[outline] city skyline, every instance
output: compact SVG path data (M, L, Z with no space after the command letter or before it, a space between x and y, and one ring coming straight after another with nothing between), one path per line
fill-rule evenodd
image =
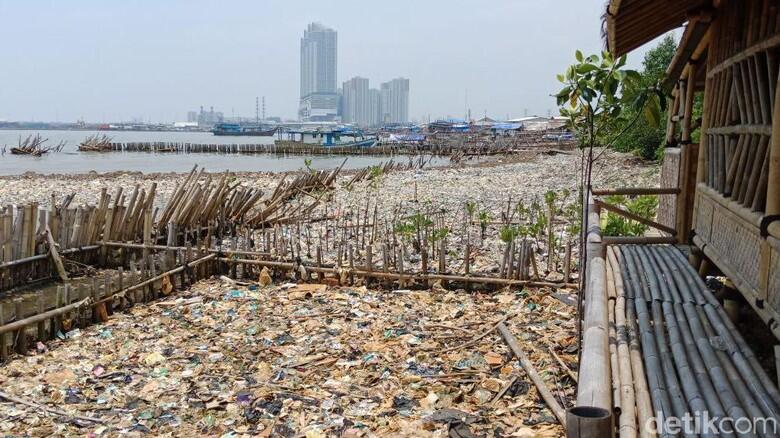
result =
M305 1L299 4L270 0L260 5L250 2L237 2L230 8L203 7L175 0L163 3L108 3L79 0L69 4L52 3L41 9L33 2L1 2L0 7L0 38L6 42L5 57L15 62L5 63L0 75L0 119L14 120L110 122L137 119L172 122L186 120L187 112L207 101L228 116L254 117L255 96L266 96L269 115L295 119L299 109L299 65L301 29L318 20L341 33L336 85L356 75L379 80L402 76L412 79L415 92L410 96L411 120L463 117L470 108L473 114L500 118L557 112L551 95L558 90L555 74L574 60L570 49L574 42L586 53L598 52L603 46L598 29L579 30L579 22L599 20L600 0L572 1L554 10L532 2L498 2L485 9L462 2L399 2L373 5L367 15L361 2L347 0L335 7L327 2ZM28 31L30 26L49 29L58 38L46 38ZM644 48L629 57L629 65L639 65Z

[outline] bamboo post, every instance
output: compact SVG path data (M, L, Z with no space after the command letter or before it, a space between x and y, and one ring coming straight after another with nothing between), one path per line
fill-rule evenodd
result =
M352 244L348 244L348 253L349 275L349 283L350 285L354 284L354 273L353 275L354 267L354 259L353 248Z
M26 326L22 325L18 328L18 332L16 344L16 349L18 353L23 355L26 354L28 346L26 330ZM14 300L15 312L15 321L20 321L24 319L23 314L23 298L18 298Z
M37 325L37 336L38 340L42 342L47 340L46 335L46 324L45 320L40 320ZM43 292L38 292L36 299L37 309L38 314L43 314L45 306L44 301Z
M167 225L167 245L171 247L176 246L176 241L177 225L173 222L169 222ZM168 261L172 264L175 257L174 251L169 251L167 255Z
M444 274L446 271L446 236L440 240L440 247L438 257L439 255L439 264L438 269L440 274Z
M464 267L465 277L469 277L470 273L470 257L471 249L469 240L467 240L465 249L464 262ZM466 290L470 292L470 283L466 280Z
M385 243L382 244L383 267L383 273L388 275L389 271L389 265L390 261L388 251L388 245ZM385 280L385 288L389 290L390 284L389 280Z
M421 258L421 266L422 274L425 278L428 274L428 260L427 241L420 250L422 251ZM424 284L425 288L430 287L426 278Z
M402 290L405 286L404 273L404 245L400 245L400 247L397 252L398 254L397 258L398 262L398 267L397 267L399 275L398 288Z
M564 277L563 282L569 282L571 277L571 262L572 246L571 241L567 241L565 250L564 261Z
M769 159L766 206L765 212L767 216L780 214L780 80L778 80L776 87L772 125L772 132ZM773 228L778 231L772 231L776 237L780 237L780 226L777 226L778 222L775 222Z
M7 333L0 333L0 361L5 362L8 360L7 337ZM5 325L5 319L4 312L3 303L0 303L0 327Z
M68 276L63 263L58 253L55 242L52 236L51 231L47 227L45 231L49 247L49 251L61 281L66 282L69 280Z
M85 300L88 300L89 293L88 292L88 286L85 284L83 284L78 287L78 294L80 302L85 302ZM87 322L86 309L79 308L78 318L79 320L79 324L82 329L87 326Z
M50 327L51 338L55 338L57 333L61 331L62 327L62 321L60 317L55 317L50 320ZM64 286L57 286L55 304L55 308L59 308L68 303L64 301L64 295L66 290Z

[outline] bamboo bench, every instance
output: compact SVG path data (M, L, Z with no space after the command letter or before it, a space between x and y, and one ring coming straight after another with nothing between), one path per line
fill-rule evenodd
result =
M621 436L642 436L650 418L660 412L666 418L704 417L705 411L710 418L731 419L731 428L740 419L773 419L780 424L780 393L719 303L678 249L670 245L614 245L607 248L606 280L609 312L610 354L614 410Z

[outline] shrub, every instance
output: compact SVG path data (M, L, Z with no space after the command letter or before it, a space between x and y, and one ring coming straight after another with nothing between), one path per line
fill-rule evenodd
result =
M617 206L621 206L626 210L630 212L646 219L654 219L658 205L658 197L653 195L643 195L633 198L627 198L623 196L612 196L605 198L606 202ZM642 236L648 228L648 226L608 211L603 229L605 235L612 236Z

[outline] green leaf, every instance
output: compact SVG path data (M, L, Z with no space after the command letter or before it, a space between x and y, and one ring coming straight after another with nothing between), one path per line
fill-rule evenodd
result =
M580 64L576 69L577 73L581 74L585 74L591 72L595 70L599 70L597 66L589 63L583 63L585 64Z
M565 78L564 75L560 74L556 74L558 75L556 76L558 80L559 81L561 82L565 82Z
M576 50L575 55L576 60L579 62L583 62L584 58L582 53L580 50Z
M658 126L660 123L661 114L660 113L660 104L659 106L657 98L650 99L645 106L644 113L646 119L648 123L652 126Z

